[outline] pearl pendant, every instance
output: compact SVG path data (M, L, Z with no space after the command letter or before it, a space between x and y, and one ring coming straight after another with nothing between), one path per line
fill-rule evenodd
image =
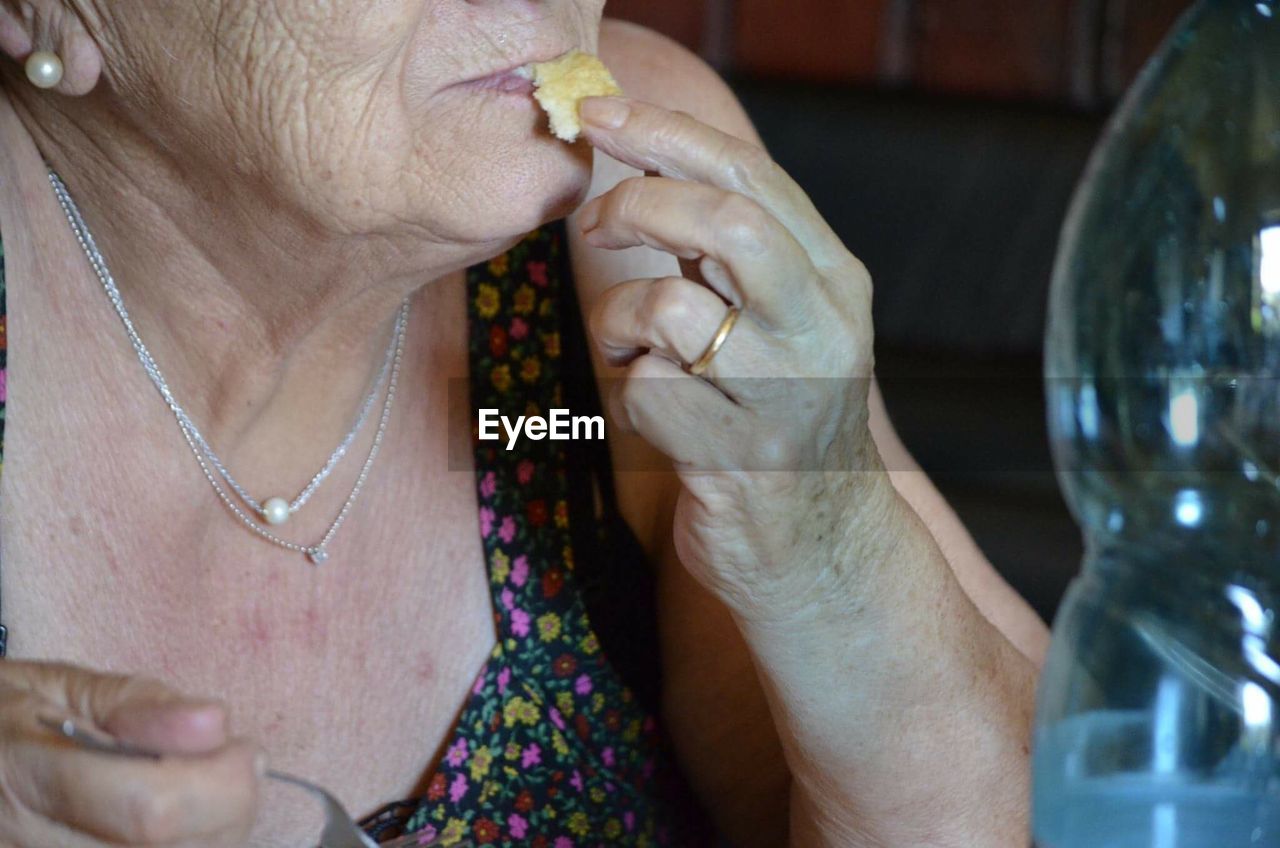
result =
M262 504L262 517L268 523L275 526L281 525L287 521L290 515L289 504L284 498L278 497L271 497Z
M329 556L328 552L322 547L314 547L307 550L306 555L311 562L316 565L320 565L324 563L328 560Z
M27 59L25 65L25 72L30 82L35 86L42 89L50 89L55 87L61 82L64 72L63 63L57 55L48 51L34 51Z

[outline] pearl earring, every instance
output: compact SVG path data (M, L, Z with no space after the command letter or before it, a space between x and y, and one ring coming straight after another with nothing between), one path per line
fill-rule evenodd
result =
M53 52L40 50L30 54L25 64L26 75L31 83L35 86L42 89L51 89L58 85L63 78L64 68L61 59Z

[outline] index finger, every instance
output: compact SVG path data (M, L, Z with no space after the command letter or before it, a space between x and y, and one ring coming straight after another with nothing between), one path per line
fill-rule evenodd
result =
M257 747L243 740L232 741L216 752L201 755L167 757L159 761L134 759L86 751L37 734L24 734L12 740L3 765L12 775L6 782L25 808L48 821L95 838L128 845L165 845L219 834L246 831L252 824L257 802Z
M592 145L625 164L671 178L702 182L752 198L777 218L803 246L817 267L833 267L847 263L849 253L796 182L762 148L706 124L685 113L673 112L656 105L621 97L593 97L584 99L579 107L584 133Z

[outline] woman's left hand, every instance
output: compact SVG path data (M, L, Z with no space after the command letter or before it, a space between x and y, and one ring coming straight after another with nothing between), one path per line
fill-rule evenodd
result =
M841 555L855 532L865 538L892 496L868 427L868 392L873 370L870 276L840 241L795 182L762 149L682 114L623 98L592 98L583 102L584 135L600 151L652 175L628 179L583 207L579 214L586 244L613 250L645 245L680 258L684 277L622 281L603 294L590 317L591 331L607 362L630 365L609 400L615 424L635 431L672 459L683 483L675 519L675 547L685 567L741 616L775 618L824 598L849 597L853 582ZM742 309L738 320L700 377L686 370L706 351L731 306Z

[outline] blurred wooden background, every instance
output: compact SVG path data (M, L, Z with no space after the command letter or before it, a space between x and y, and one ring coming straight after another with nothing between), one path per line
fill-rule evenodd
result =
M734 75L905 88L988 97L1042 100L1095 109L1112 104L1190 0L609 0L606 14L642 23L675 38L700 53L723 72Z

